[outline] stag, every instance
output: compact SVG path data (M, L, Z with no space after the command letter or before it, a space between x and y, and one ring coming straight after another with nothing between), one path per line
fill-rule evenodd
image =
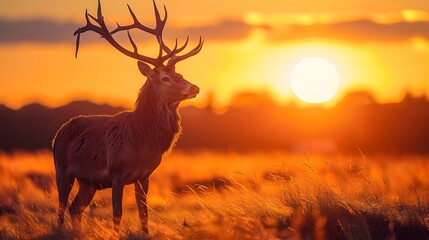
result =
M125 185L134 184L135 190L135 196L143 233L148 235L148 219L147 196L149 185L149 178L152 173L160 164L163 154L173 146L181 132L180 117L177 110L180 102L187 99L194 98L199 92L199 88L186 80L183 76L175 71L175 64L199 53L203 46L203 42L200 37L198 45L185 54L179 55L188 45L189 36L180 48L177 39L174 48L167 47L163 39L163 30L167 20L167 10L164 5L164 18L162 19L155 2L153 4L156 22L156 26L151 28L141 24L128 4L128 8L134 23L127 25L118 25L113 31L109 31L105 23L99 0L98 3L97 18L85 11L86 25L76 30L76 58L79 47L80 35L88 31L92 31L97 33L119 51L127 56L138 60L137 64L140 71L147 79L140 91L133 111L125 111L112 116L104 115L81 116L73 118L63 125L57 132L52 144L59 200L58 213L58 221L61 228L64 222L64 216L69 194L76 179L79 186L78 193L69 207L69 212L74 230L80 231L82 215L84 211L90 203L97 190L112 188L113 226L115 232L119 231L122 212L122 205L123 189ZM143 31L154 36L159 46L159 55L155 58L140 54L130 33L132 29ZM114 37L114 33L126 31L133 50L129 50L118 43Z

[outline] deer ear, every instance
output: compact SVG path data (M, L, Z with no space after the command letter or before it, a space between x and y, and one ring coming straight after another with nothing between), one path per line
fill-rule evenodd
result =
M138 61L138 67L140 71L144 76L148 77L152 76L153 72L153 71L150 66L140 61Z

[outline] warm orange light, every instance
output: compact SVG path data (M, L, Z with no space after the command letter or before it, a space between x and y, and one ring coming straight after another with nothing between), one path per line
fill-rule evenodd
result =
M327 102L335 96L339 87L339 75L337 70L334 65L325 59L317 57L308 57L298 62L294 67L290 76L290 82L293 93L300 99L305 102L312 103L320 103Z
M427 20L428 14L423 11L416 10L410 9L405 9L401 11L401 15L404 20L410 22L414 22Z

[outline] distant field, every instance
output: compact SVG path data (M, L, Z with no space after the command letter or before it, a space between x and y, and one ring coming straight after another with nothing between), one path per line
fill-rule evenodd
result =
M429 156L404 156L400 157L366 156L358 152L351 156L291 154L286 153L222 154L206 152L194 153L174 152L167 156L152 176L149 194L149 205L150 209L149 226L151 238L156 239L429 239L429 203ZM54 168L51 153L47 151L33 154L28 153L0 154L0 232L0 239L105 239L111 236L112 219L111 214L110 190L99 191L85 214L82 234L72 233L68 213L66 217L66 230L59 230L56 226L57 195L54 178ZM136 239L140 236L138 216L134 200L133 187L127 187L124 194L124 212L121 235L122 239ZM71 198L76 192L76 187Z

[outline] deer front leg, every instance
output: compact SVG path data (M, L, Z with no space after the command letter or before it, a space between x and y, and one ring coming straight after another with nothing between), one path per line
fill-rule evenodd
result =
M135 193L136 203L138 208L139 216L141 223L142 232L147 236L149 235L148 226L148 215L147 200L147 196L149 185L149 178L145 178L147 179L141 179L134 183L135 189Z
M116 233L120 231L119 230L122 214L122 201L124 184L119 179L115 178L114 178L112 182L112 196L113 216L114 230Z

